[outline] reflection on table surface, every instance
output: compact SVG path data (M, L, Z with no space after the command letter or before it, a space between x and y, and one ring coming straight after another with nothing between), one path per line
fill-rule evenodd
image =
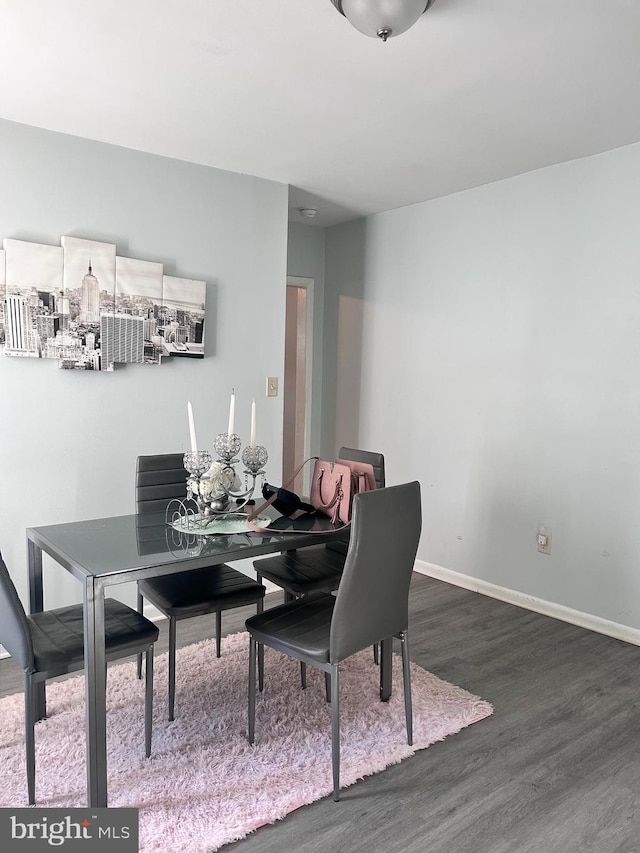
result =
M166 521L164 515L154 514L143 514L135 516L136 536L139 555L160 554L169 551L174 557L215 555L219 556L237 550L254 546L261 541L284 538L293 534L344 532L349 528L342 526L336 526L324 515L302 515L294 519L283 517L269 507L264 513L269 516L269 525L265 533L250 532L229 534L217 532L215 520L204 530L191 531L176 528Z
M213 556L222 556L231 552L252 547L261 542L267 542L273 539L285 538L291 534L343 532L345 529L333 525L330 519L323 515L311 516L302 516L294 519L286 518L267 507L266 513L270 519L267 533L257 533L253 532L228 534L216 532L215 522L209 527L199 531L178 530L165 521L164 515L155 513L135 516L136 538L139 555L171 553L175 558Z

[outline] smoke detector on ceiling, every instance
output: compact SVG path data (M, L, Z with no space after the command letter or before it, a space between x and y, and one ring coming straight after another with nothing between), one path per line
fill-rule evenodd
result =
M301 217L311 219L316 217L318 213L318 209L313 207L303 207L297 209Z

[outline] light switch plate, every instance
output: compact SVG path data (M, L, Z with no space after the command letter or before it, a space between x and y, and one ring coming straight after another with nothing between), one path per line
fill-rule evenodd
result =
M266 384L266 397L276 397L278 394L278 377L267 377Z

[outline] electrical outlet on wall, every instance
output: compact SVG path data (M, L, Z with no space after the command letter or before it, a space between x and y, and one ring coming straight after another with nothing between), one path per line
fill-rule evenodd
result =
M537 551L544 554L550 554L551 552L552 536L550 531L543 526L540 526L537 533Z

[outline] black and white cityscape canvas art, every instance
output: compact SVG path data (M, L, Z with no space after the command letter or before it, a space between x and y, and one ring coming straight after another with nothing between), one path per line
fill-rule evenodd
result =
M5 238L0 253L0 343L8 356L57 359L60 368L76 370L113 371L118 363L161 364L164 355L204 358L206 281L164 275L162 263L117 256L115 244L63 235L60 247Z
M206 289L206 282L171 276L163 276L163 293L164 349L166 353L172 356L182 356L200 358L204 358L204 332Z
M5 238L3 242L5 257L5 355L32 358L56 358L52 345L61 327L63 321L60 311L63 294L63 249L58 247Z

